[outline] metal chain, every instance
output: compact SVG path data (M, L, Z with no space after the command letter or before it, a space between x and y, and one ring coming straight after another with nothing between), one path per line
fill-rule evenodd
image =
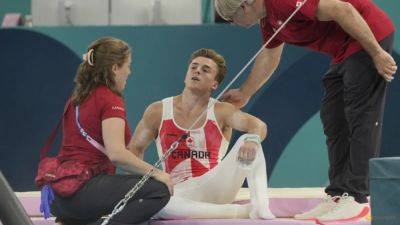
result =
M120 200L113 210L112 213L105 217L105 218L101 225L107 225L110 220L117 214L122 211L128 202L136 193L139 190L143 187L145 183L154 173L156 168L158 168L166 159L178 146L180 141L187 138L187 134L185 134L180 136L178 140L171 144L170 148L167 151L154 165L151 170L146 173L135 185L125 196L122 200ZM215 99L219 100L226 91L238 78L256 58L262 51L273 39L284 27L290 20L303 6L308 0L304 0L300 5L298 5L296 9L287 19L275 32L270 38L260 49L248 62L232 80ZM207 108L207 109L203 111L191 125L188 130L191 130L195 125L202 117L216 102L212 102Z
M151 170L146 173L135 185L125 196L122 200L120 200L114 208L112 212L112 213L105 217L105 218L101 224L102 225L107 225L108 223L113 217L124 209L128 202L136 193L139 190L143 187L145 183L154 173L156 168L158 168L175 149L179 146L179 142L184 139L186 139L186 135L182 135L178 140L171 144L170 148L167 151L154 165Z

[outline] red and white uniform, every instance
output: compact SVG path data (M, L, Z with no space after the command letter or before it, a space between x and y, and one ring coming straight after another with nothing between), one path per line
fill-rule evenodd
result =
M155 217L166 219L199 218L257 218L270 219L274 217L270 211L267 193L267 177L265 160L261 144L257 150L254 161L248 165L244 165L237 160L238 153L248 134L241 135L227 154L228 141L224 137L214 115L214 105L215 99L210 98L208 105L207 117L204 123L200 128L192 130L183 129L174 121L173 104L173 96L162 100L163 107L162 120L159 130L159 135L156 140L158 154L160 158L182 134L187 134L188 138L180 142L177 148L165 161L163 165L166 172L170 174L174 183L174 194L170 199L168 203ZM247 205L231 204L246 178L249 185L251 201L251 208Z
M164 171L170 174L175 184L189 179L195 177L201 176L216 166L226 154L229 143L224 137L218 124L214 112L214 104L208 109L206 121L200 128L191 130L183 129L174 121L173 112L173 96L162 100L163 107L162 120L156 141L158 155L161 157L180 136L184 134L188 135L187 139L180 142L177 148L163 163ZM210 98L209 105L214 101L217 100Z

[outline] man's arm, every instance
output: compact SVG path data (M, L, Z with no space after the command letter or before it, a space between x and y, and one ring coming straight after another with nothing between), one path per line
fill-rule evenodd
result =
M265 47L257 57L251 72L249 76L240 89L245 95L250 97L267 82L280 63L281 55L283 50L284 44L281 44L280 46L270 49Z
M135 154L139 158L143 159L144 153L149 144L157 137L158 133L158 127L160 126L162 114L162 102L156 102L148 106L144 113L142 118L139 122L132 137L128 146L128 150Z
M367 23L357 10L350 3L337 0L320 0L317 11L317 19L321 21L335 21L352 37L360 43L365 50L372 58L378 71L387 81L391 81L393 79L393 75L396 71L397 67L395 62L391 56L385 51L381 47L375 38ZM382 26L386 26L383 23Z
M233 89L224 94L223 100L231 103L238 107L243 107L254 93L267 82L279 64L284 45L283 43L279 46L271 49L265 48L262 51L257 57L251 72L247 79L242 86L238 89Z

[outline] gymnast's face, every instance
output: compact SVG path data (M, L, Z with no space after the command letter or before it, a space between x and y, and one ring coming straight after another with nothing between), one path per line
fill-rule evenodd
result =
M205 57L201 57L194 58L189 65L185 79L185 84L187 88L195 89L202 91L213 91L218 87L218 83L215 79L218 71L218 68L215 62L211 59Z
M131 68L131 55L128 56L128 57L122 65L123 66L119 66L115 64L113 67L113 71L115 74L115 80L118 90L122 92L125 88L128 76L130 75L131 71L130 66Z

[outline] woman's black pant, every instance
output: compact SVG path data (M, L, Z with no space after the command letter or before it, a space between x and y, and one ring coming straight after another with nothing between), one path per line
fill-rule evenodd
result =
M125 194L137 183L141 176L133 175L111 175L101 174L91 179L79 190L73 196L67 197L62 197L56 196L52 204L51 209L52 214L56 216L57 220L67 225L96 225L102 222L101 217L109 214L120 200L124 198ZM145 184L133 197L122 211L111 219L108 225L124 225L140 223L146 221L163 208L169 200L170 196L168 189L165 184L150 178Z

